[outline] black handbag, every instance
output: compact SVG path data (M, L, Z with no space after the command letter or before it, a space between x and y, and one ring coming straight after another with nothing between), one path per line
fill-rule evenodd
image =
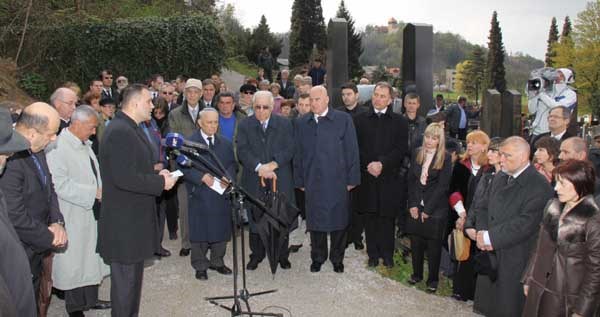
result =
M101 202L100 200L96 199L95 198L94 203L92 208L94 217L96 221L99 221L100 214Z
M492 282L496 281L498 272L497 271L497 260L495 252L481 251L474 256L475 266L474 268L477 273L483 275L487 275Z

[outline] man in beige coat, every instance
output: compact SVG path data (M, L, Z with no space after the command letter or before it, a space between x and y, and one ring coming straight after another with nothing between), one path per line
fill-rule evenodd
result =
M56 145L47 154L48 163L61 211L64 217L66 231L71 239L64 250L55 254L52 272L54 287L65 291L65 301L66 309L70 316L83 316L83 311L90 309L103 309L110 308L110 302L98 300L98 287L104 277L110 273L108 267L96 252L97 236L97 223L94 217L93 205L101 200L102 186L97 159L92 150L89 137L95 133L98 120L96 111L88 106L79 106L73 113L70 126L64 129L57 139Z

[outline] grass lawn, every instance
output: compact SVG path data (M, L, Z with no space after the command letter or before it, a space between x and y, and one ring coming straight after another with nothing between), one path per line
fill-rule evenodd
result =
M394 256L394 260L395 264L393 268L389 269L382 265L377 266L374 270L386 277L399 282L406 286L413 287L425 292L426 288L426 281L428 274L427 260L424 263L424 280L414 286L407 283L408 278L410 277L413 271L410 256L403 259L401 252L397 251ZM443 296L448 297L452 295L452 281L446 277L440 274L437 292L435 294L439 296ZM404 239L402 243L407 244L408 239Z
M226 60L225 65L228 69L239 73L247 77L255 78L257 76L258 66L242 61L240 58L232 57Z

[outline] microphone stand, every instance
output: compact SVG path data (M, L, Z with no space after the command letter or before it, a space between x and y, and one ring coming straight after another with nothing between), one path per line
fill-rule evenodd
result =
M197 150L179 149L179 152L187 154L191 156L190 158L201 163L211 172L220 178L225 178L229 180L229 184L227 191L232 204L231 210L232 220L231 224L232 230L233 295L210 297L203 298L212 304L231 312L231 316L266 316L283 317L283 313L252 312L249 302L250 297L263 295L277 292L277 289L268 290L254 293L250 293L247 288L245 253L245 238L241 221L241 211L244 210L244 202L247 200L260 209L267 215L281 222L266 209L265 204L248 193L243 187L239 186L233 177L231 177L219 159L213 151L209 149L201 149L208 153L217 166L216 168L210 161L199 154ZM238 248L236 234L240 229L241 251L241 262L242 288L238 290L239 263L238 260ZM227 306L218 302L218 300L233 299L233 306ZM242 301L245 306L246 310L242 308Z

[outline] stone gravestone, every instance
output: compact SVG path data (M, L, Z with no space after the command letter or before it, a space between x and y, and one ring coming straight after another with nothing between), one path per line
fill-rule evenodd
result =
M341 94L341 86L348 82L348 57L347 20L340 18L334 18L329 21L327 35L328 33L327 66L327 79L326 81L328 94L330 99L330 105L335 106L339 106L343 105Z
M503 137L507 137L515 135L521 135L521 95L518 91L514 90L506 90L502 95L502 103L501 122L501 126L499 136Z
M502 101L501 94L497 90L493 89L489 89L484 92L482 104L483 107L481 115L480 126L481 130L487 133L490 138L493 137L500 136L501 122L502 105Z
M433 107L433 25L410 23L405 26L403 33L402 77L403 85L403 97L409 89L409 92L416 92L420 97L421 101L420 103L419 114L425 117L429 109Z

